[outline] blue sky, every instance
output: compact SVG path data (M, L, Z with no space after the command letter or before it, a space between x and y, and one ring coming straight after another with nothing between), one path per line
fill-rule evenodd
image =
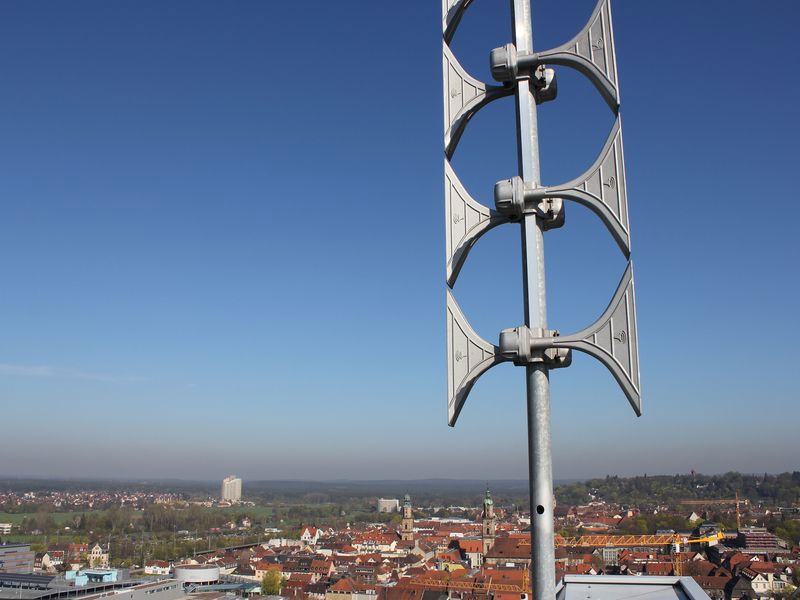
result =
M217 478L233 471L247 478L312 478L525 477L524 373L505 364L479 380L454 430L446 426L440 9L439 2L104 2L7 2L0 4L0 376L0 475ZM587 357L552 375L554 468L556 478L643 473L797 470L797 399L797 182L800 86L793 60L800 5L793 2L617 2L613 4L637 290L644 416L637 420L608 372ZM565 332L582 328L603 311L624 268L624 260L600 222L583 208L569 204L565 228L546 234L550 326ZM552 184L571 179L591 164L614 120L601 98L581 76L560 68L558 100L539 109L543 181ZM459 279L455 294L474 327L487 339L522 321L519 229L506 225L479 241ZM452 163L473 196L489 204L493 182L516 174L513 104L507 99L486 107L470 124ZM511 40L507 2L475 0L453 42L454 53L475 76L488 80L488 51ZM581 28L594 2L534 1L534 45L542 50L564 42Z

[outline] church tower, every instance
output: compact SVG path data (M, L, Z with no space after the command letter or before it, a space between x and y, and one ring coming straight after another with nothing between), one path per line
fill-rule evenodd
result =
M410 496L407 493L404 498L402 509L401 535L401 539L405 541L413 541L414 537L413 526L414 528L413 513Z
M483 556L485 556L493 546L495 542L496 532L496 519L494 511L494 504L489 490L487 488L483 504L482 525Z

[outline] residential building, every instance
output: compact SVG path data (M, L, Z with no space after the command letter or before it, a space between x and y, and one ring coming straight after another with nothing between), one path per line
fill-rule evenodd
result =
M145 574L152 575L161 575L166 576L170 574L171 570L171 565L168 561L154 560L147 560L145 563L144 570Z
M475 538L462 538L452 543L459 548L463 559L469 564L471 568L480 568L483 563L483 540Z
M90 567L106 569L109 567L109 553L102 548L99 544L95 544L92 548L88 555L88 562Z
M375 586L355 581L350 578L345 577L338 581L325 592L325 600L377 600L377 591Z
M242 480L234 475L230 475L223 480L221 488L221 501L237 502L241 499L242 489Z
M301 531L300 540L304 543L308 545L315 545L319 539L320 533L317 527L308 526L302 528Z

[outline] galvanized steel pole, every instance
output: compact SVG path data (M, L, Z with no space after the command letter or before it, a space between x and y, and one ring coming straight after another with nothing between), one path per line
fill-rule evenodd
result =
M555 574L552 465L550 422L550 397L548 368L542 362L526 365L530 509L531 513L531 570L533 598L537 600L553 600L555 596ZM547 314L544 260L543 223L536 214L525 214L521 221L525 325L530 328L547 328ZM538 132L535 96L530 76L517 79L515 95L517 124L519 174L525 183L536 187L540 187ZM532 18L529 0L511 0L514 43L518 52L533 52Z

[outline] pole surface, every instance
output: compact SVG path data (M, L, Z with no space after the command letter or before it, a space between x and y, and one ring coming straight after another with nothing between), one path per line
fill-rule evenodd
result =
M555 566L554 547L552 466L550 424L550 398L548 369L541 362L526 366L526 378L528 425L529 483L531 517L532 587L534 600L555 600ZM535 214L524 215L521 224L525 324L530 328L547 328L547 321L543 234L542 222ZM536 105L530 79L522 78L517 81L515 96L517 123L519 174L525 183L540 187L538 135ZM533 52L532 18L529 0L511 0L514 43L518 52Z

